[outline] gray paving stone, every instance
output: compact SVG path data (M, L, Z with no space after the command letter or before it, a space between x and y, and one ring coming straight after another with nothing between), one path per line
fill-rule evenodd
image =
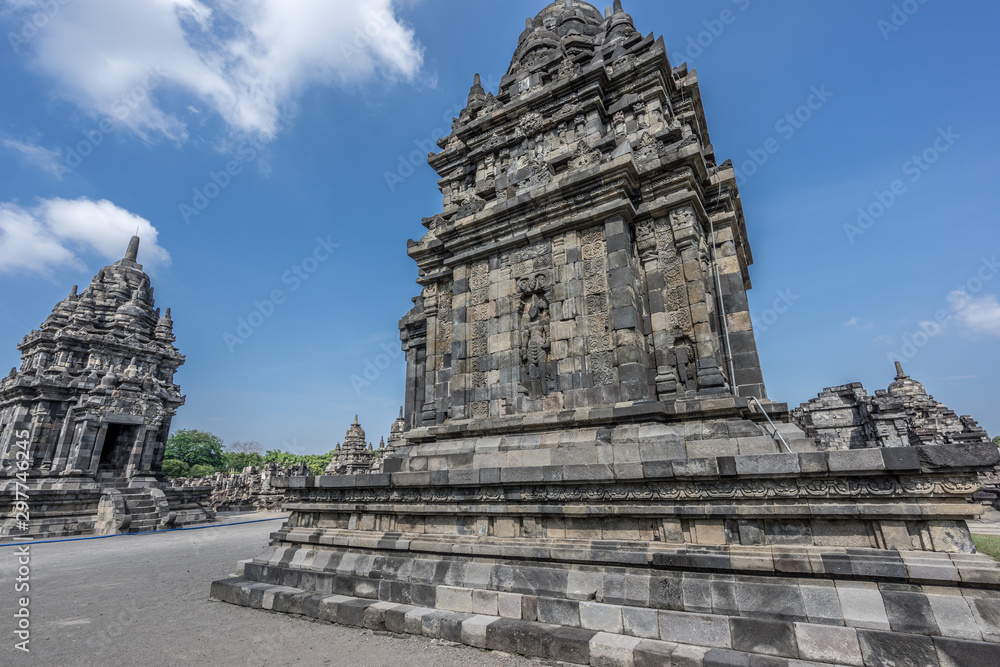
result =
M733 647L737 651L795 658L798 657L794 628L790 622L747 618L732 618L730 622Z
M856 630L852 628L810 624L794 623L796 642L801 658L822 663L837 663L854 667L865 667Z
M729 623L726 617L670 611L659 611L660 639L664 641L693 644L709 647L732 648L732 639Z
M934 643L930 637L883 632L871 630L859 630L858 635L860 646L864 657L865 665L891 665L895 667L940 667Z

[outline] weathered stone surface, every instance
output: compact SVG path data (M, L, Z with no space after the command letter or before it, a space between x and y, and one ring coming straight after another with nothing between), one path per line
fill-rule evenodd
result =
M695 644L701 646L727 648L732 647L732 639L729 622L725 617L681 612L659 611L660 637L663 641Z
M599 633L591 639L589 647L590 657L590 664L594 667L634 667L634 650L643 641L639 639L610 633Z
M853 628L811 624L795 623L795 638L799 653L803 659L824 663L831 663L847 665L855 667L864 667L864 662L857 636L857 631Z
M751 653L789 657L798 657L795 634L792 624L788 622L743 618L733 618L730 623L732 634L732 645L735 650Z
M839 600L843 613L845 624L851 627L889 630L890 626L884 603L877 585L869 582L854 582L842 581L837 583L837 589Z
M964 641L960 640L937 637L933 639L941 667L956 667L996 665L1000 664L1000 644Z
M858 637L866 665L892 665L896 667L938 667L939 663L934 643L930 637L923 636L898 634L868 630L858 630Z

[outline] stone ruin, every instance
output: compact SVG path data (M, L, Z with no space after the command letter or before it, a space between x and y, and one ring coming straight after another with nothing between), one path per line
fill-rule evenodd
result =
M923 385L904 373L901 364L896 362L896 380L885 390L877 390L874 396L868 395L861 384L857 383L825 389L818 397L792 411L792 419L825 450L835 450L971 443L991 443L990 438L971 416L958 416L927 393Z
M715 156L695 72L669 63L664 41L640 34L618 0L606 14L580 0L559 0L529 19L498 93L487 93L476 78L465 108L428 162L440 176L444 212L424 220L426 236L408 244L422 290L400 326L407 363L403 443L384 459L381 473L280 479L291 516L264 551L212 586L212 596L225 602L397 633L408 633L563 662L596 665L916 665L927 666L1000 664L1000 563L975 553L967 524L984 510L969 500L979 487L977 475L1000 462L996 445L976 442L834 449L797 427L786 405L767 400L747 304L752 257L732 163Z
M285 466L272 462L257 466L248 466L240 473L229 474L220 472L205 478L179 478L172 480L174 487L179 488L210 486L212 490L207 504L215 512L250 511L280 511L284 500L284 487L276 487L273 481L277 479L311 474L306 465Z
M278 488L273 484L274 479L310 475L309 468L304 465L285 466L272 462L259 466L249 466L239 473L218 473L204 478L177 478L172 480L173 486L181 488L209 486L213 489L207 504L216 512L239 511L280 511L284 500L284 488ZM378 448L366 442L366 436L357 418L348 430L343 443L338 443L333 457L324 474L343 475L366 474L380 471L385 454L393 451L403 444L404 420L401 408L400 417L392 424L388 444L383 439Z
M826 389L814 399L791 411L792 420L809 436L815 439L820 448L828 451L885 447L902 447L924 445L947 445L969 443L989 445L991 441L986 431L970 416L959 416L928 394L923 385L906 375L900 363L896 362L896 377L886 390L879 390L871 397L859 382ZM981 489L974 498L1000 509L1000 474L995 469L979 473Z
M213 514L204 503L211 489L200 487L173 489L165 482L160 470L172 419L185 400L172 378L185 359L174 346L173 324L169 308L163 314L155 307L151 283L138 262L139 238L133 236L123 259L101 269L82 294L75 287L38 329L27 335L18 346L23 363L0 382L0 540L26 536L39 538L123 532L139 532L213 520ZM28 497L29 519L17 515L14 504L19 495Z

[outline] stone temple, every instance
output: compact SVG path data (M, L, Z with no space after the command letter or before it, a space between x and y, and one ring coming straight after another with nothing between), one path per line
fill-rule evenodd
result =
M23 363L0 382L0 517L0 538L25 534L37 537L140 531L212 519L200 502L208 497L209 489L172 490L163 482L160 470L172 419L185 400L172 378L185 359L175 347L169 308L162 314L155 307L151 283L138 262L139 238L133 236L123 259L100 270L89 287L79 294L76 286L39 328L26 336L18 346ZM31 512L26 531L11 511L17 491L19 473L27 473Z
M403 443L385 458L380 474L288 478L285 507L293 512L267 549L211 588L214 597L230 603L572 663L597 665L1000 665L1000 564L975 554L966 522L983 511L969 501L979 486L976 474L1000 462L997 447L983 442L832 450L794 424L787 406L767 399L747 304L752 258L732 164L714 154L695 71L670 64L663 40L640 34L619 1L605 13L579 0L559 0L528 21L497 93L487 93L476 78L465 108L428 162L439 174L444 210L425 220L426 234L407 248L418 267L421 292L399 326L407 363Z
M383 448L376 450L371 444L366 442L366 434L359 422L356 414L354 422L349 428L342 443L338 444L334 451L334 456L324 472L328 475L347 474L351 475L368 473L379 470L380 458Z

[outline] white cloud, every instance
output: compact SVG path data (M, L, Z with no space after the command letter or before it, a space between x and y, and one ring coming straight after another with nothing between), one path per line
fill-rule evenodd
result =
M1000 305L995 295L987 294L977 297L962 291L955 291L949 295L949 300L956 319L969 331L974 333L1000 336Z
M0 273L24 272L50 276L55 268L72 268L83 270L86 266L80 258L80 253L93 253L110 263L123 257L129 240L137 229L142 240L139 260L150 269L170 265L170 255L157 244L158 232L149 221L105 200L95 201L84 198L74 200L56 199L41 200L37 206L29 210L12 203L0 203Z
M848 327L854 328L860 331L872 329L874 325L870 322L862 322L858 317L852 317L851 319L843 323L843 326Z
M179 142L186 138L186 123L178 114L191 114L190 108L205 106L215 111L234 130L272 139L280 128L279 115L310 85L353 84L374 78L414 80L423 65L423 52L412 31L394 15L393 0L113 0L90 0L62 5L59 12L30 42L36 68L55 81L57 94L96 116L112 116L143 138L158 134Z
M26 162L60 178L64 170L60 161L61 155L59 151L45 148L31 143L10 138L4 137L0 139L0 145L19 153Z

